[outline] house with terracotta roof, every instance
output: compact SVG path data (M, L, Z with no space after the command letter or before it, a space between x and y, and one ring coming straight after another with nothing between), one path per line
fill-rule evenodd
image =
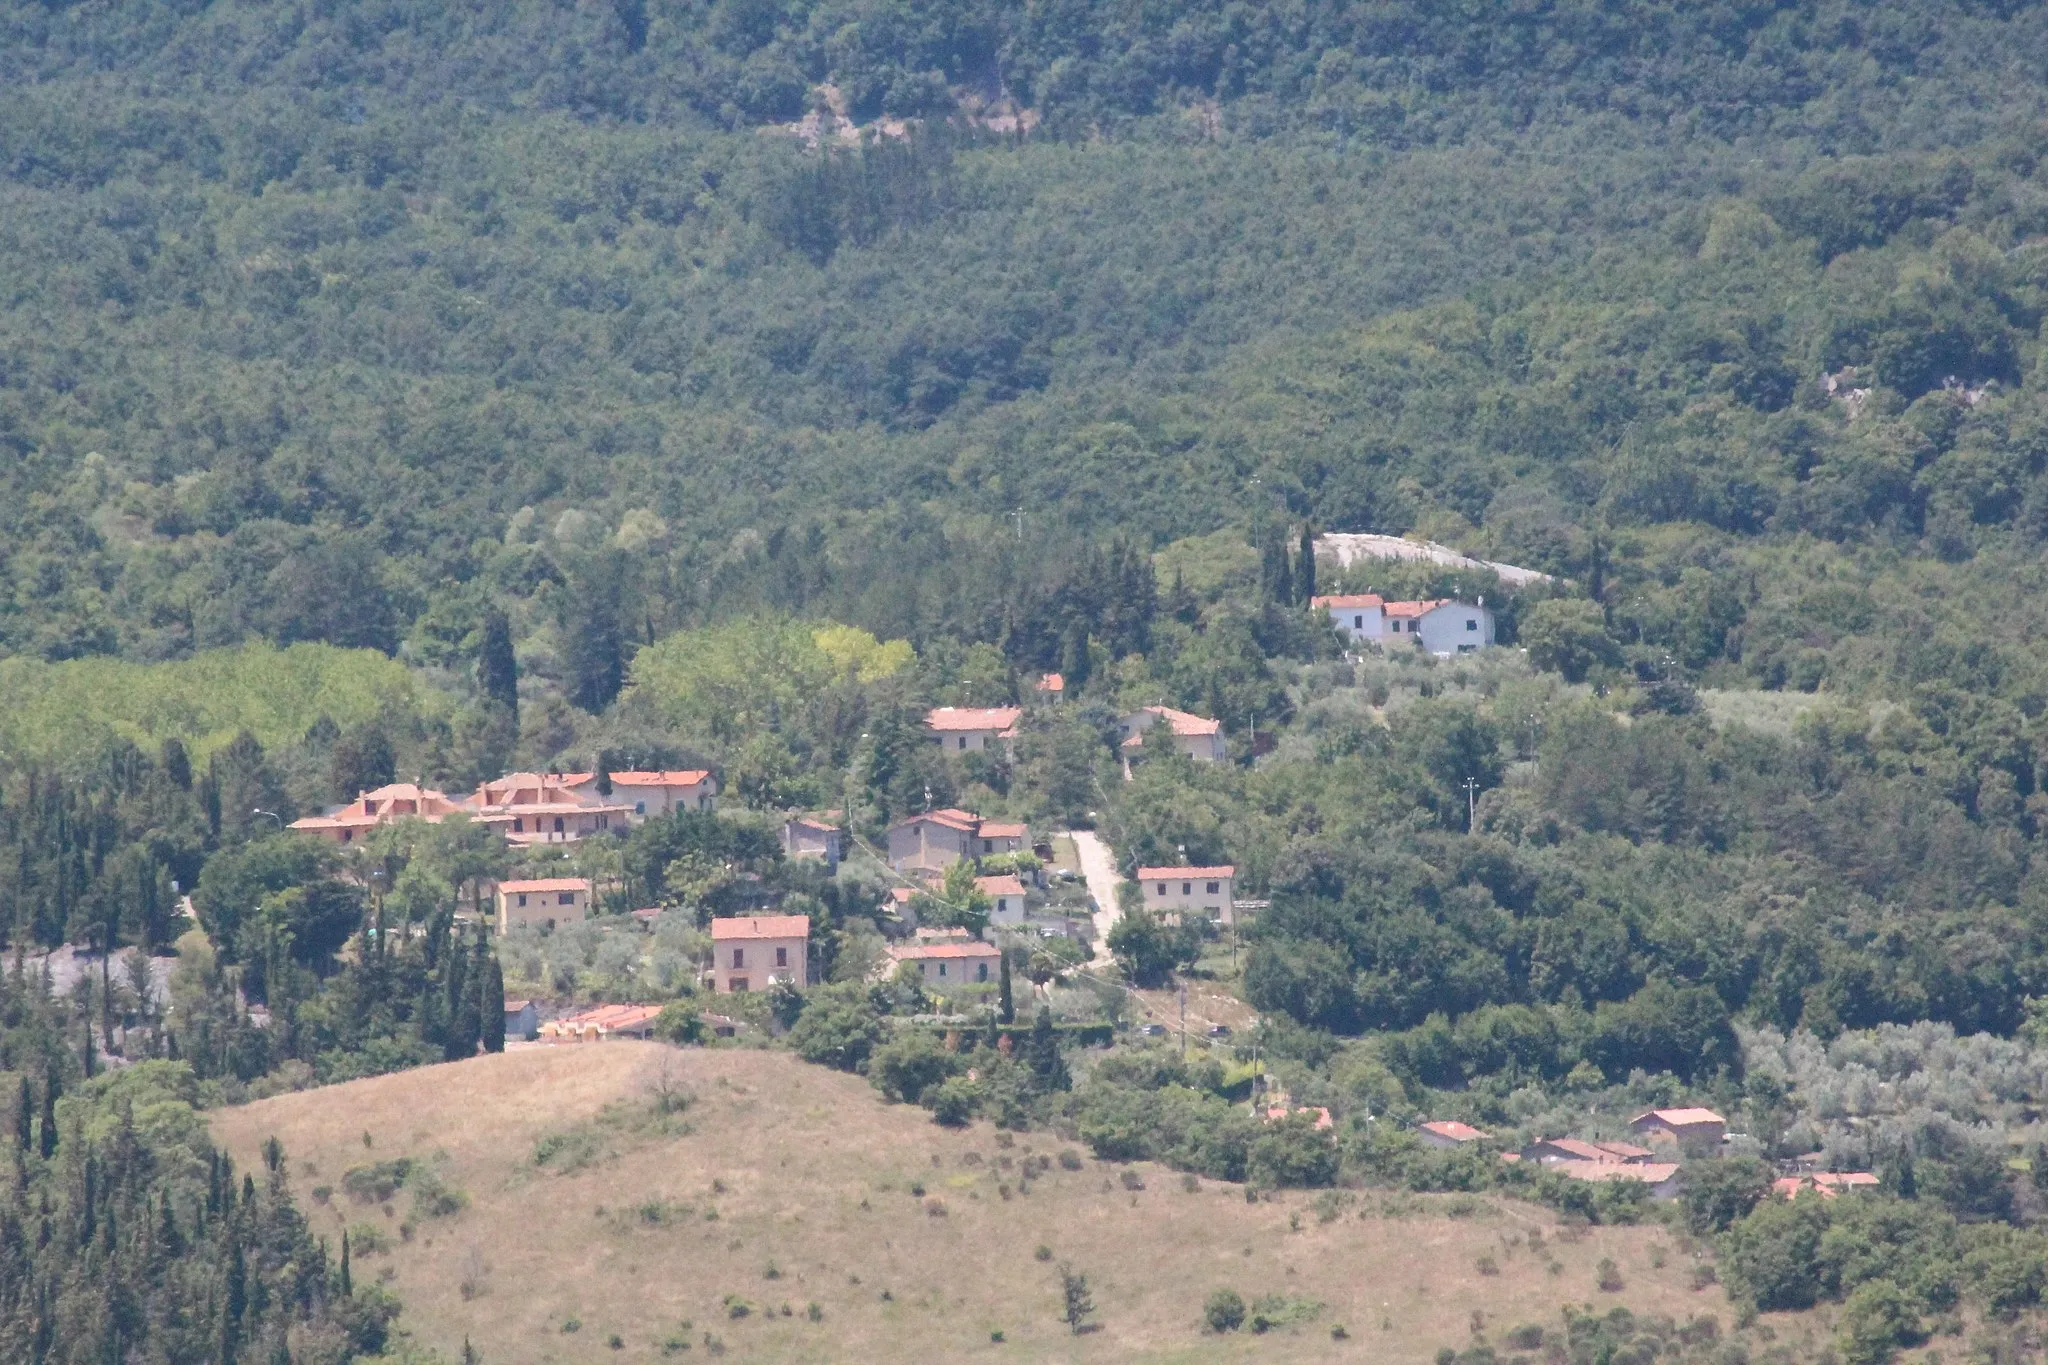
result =
M1878 1190L1881 1185L1878 1176L1869 1172L1814 1172L1778 1178L1773 1183L1772 1194L1791 1200L1809 1191L1824 1199L1833 1199L1844 1193Z
M1546 1164L1575 1161L1596 1163L1639 1164L1653 1160L1656 1154L1651 1150L1626 1143L1606 1141L1590 1141L1571 1138L1542 1138L1524 1147L1520 1154L1523 1159Z
M596 796L592 773L548 774L521 772L482 783L464 803L476 818L492 828L515 847L573 843L607 832L623 832L636 821L632 807L615 798L606 799Z
M999 978L1001 952L992 944L975 940L920 941L892 946L889 950L890 968L892 972L908 962L916 965L926 988L942 993L955 988L996 982Z
M784 822L780 832L780 842L787 858L813 858L825 861L829 868L836 868L842 856L842 830L833 817L838 813L834 812L826 818L803 815L792 816Z
M1428 1146L1444 1149L1459 1149L1489 1139L1489 1135L1463 1122L1451 1120L1421 1122L1416 1128L1417 1136Z
M1127 763L1142 749L1145 733L1162 722L1169 726L1176 747L1189 758L1202 762L1220 761L1227 757L1221 722L1161 705L1142 707L1119 718L1122 747Z
M1377 643L1385 636L1384 598L1376 594L1361 594L1337 594L1317 596L1311 599L1311 609L1325 612L1333 626L1353 642Z
M1235 870L1233 865L1139 867L1135 877L1148 910L1178 919L1187 912L1193 912L1213 923L1234 924L1233 890Z
M925 726L934 741L949 754L977 752L1000 748L1006 752L1016 733L1016 726L1022 714L1021 707L1008 706L988 708L949 707L934 708L927 714Z
M977 814L952 808L947 808L908 816L891 826L888 833L888 850L891 867L898 872L915 870L940 871L963 858L971 858L978 855L978 835L982 822Z
M1494 614L1484 606L1482 597L1476 604L1465 604L1449 599L1384 603L1385 639L1391 644L1406 643L1442 658L1473 652L1495 644Z
M994 856L1031 851L1030 834L1026 823L991 820L983 820L974 834L976 856Z
M1034 690L1041 700L1054 703L1064 700L1066 687L1063 675L1056 672L1050 672L1041 676L1034 685Z
M503 1012L505 1037L509 1039L525 1039L536 1033L539 1025L538 1008L533 1001L522 999L508 999L504 1001Z
M1596 1161L1570 1160L1545 1163L1545 1170L1579 1181L1602 1183L1625 1180L1639 1181L1649 1187L1649 1196L1653 1201L1662 1202L1674 1199L1679 1195L1681 1167L1675 1163L1631 1163Z
M1024 923L1026 891L1019 877L1007 874L994 876L983 876L975 878L975 885L990 901L990 920L992 924L1012 925Z
M645 1039L653 1037L655 1023L662 1011L662 1006L607 1004L541 1024L537 1031L539 1041L545 1043L583 1043L609 1041L617 1039Z
M582 878L549 878L501 881L493 892L497 932L505 935L516 927L525 926L550 931L565 925L584 922L591 910L592 882Z
M468 818L471 813L462 802L439 791L411 783L392 783L362 794L324 814L295 820L288 828L341 844L352 844L379 825L408 817L438 822L449 817Z
M714 958L714 988L717 993L742 993L763 989L784 980L801 990L809 987L808 964L809 917L801 915L765 915L715 918L711 924Z
M715 809L720 787L716 775L707 770L631 770L610 773L611 797L600 797L596 773L567 775L563 785L583 799L626 805L636 820L677 811L711 812Z
M1264 1117L1267 1122L1276 1122L1286 1118L1291 1114L1314 1115L1314 1128L1323 1132L1334 1129L1334 1121L1327 1108L1320 1106L1291 1107L1285 1103L1266 1107Z

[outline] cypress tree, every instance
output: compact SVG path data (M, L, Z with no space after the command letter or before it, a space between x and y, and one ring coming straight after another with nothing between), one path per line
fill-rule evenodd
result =
M345 1228L342 1235L339 1266L339 1279L340 1293L344 1298L352 1296L351 1263L350 1245L348 1232Z
M1012 969L1009 955L1006 951L1000 958L1000 982L999 1013L1000 1021L1004 1024L1014 1023L1015 1015L1012 984Z
M46 1161L53 1157L58 1147L58 1129L55 1108L61 1089L55 1067L48 1068L44 1090L39 1149L41 1157Z
M1041 1005L1036 1015L1026 1060L1046 1091L1066 1090L1071 1087L1071 1079L1061 1054L1057 1035L1049 1010Z
M479 992L478 1013L483 1047L486 1052L502 1053L505 1045L504 988L502 968L494 953L487 952L482 969L479 973Z
M1077 697L1089 679L1090 663L1087 630L1077 623L1068 628L1062 643L1061 670L1067 698Z
M1317 593L1314 533L1311 525L1305 522L1301 530L1296 568L1296 600L1305 606Z
M32 1088L25 1073L20 1079L16 1110L17 1150L23 1152L30 1150L33 1145L34 1101Z
M518 710L518 670L508 618L502 610L493 607L485 615L478 668L479 687L485 696L510 712L516 725Z

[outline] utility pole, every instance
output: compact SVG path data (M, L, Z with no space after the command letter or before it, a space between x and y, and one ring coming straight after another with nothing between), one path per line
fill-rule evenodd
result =
M1476 815L1476 791L1478 785L1475 778L1469 777L1465 781L1464 785L1468 799L1468 835L1473 831Z
M1007 514L1014 522L1016 539L1022 542L1024 513L1021 508L1014 508Z

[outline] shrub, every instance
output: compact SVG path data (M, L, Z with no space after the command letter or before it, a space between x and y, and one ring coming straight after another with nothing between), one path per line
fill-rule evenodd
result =
M871 1083L892 1101L918 1103L926 1089L936 1087L955 1073L959 1066L958 1056L946 1051L939 1039L920 1031L908 1033L875 1049L869 1060L868 1073Z
M932 1111L935 1122L948 1127L961 1127L971 1122L977 1112L981 1096L979 1087L967 1078L952 1076L923 1093L922 1104Z
M1536 1350L1544 1344L1544 1329L1538 1324L1529 1323L1517 1326L1507 1333L1505 1337L1506 1344L1511 1348L1518 1350Z
M1218 1334L1239 1329L1245 1320L1247 1310L1245 1300L1234 1289L1222 1288L1213 1292L1206 1301L1204 1308L1204 1319L1211 1330Z
M1072 1171L1080 1171L1083 1167L1083 1160L1079 1152L1072 1148L1062 1149L1058 1156L1058 1162L1063 1170Z
M1602 1258L1597 1267L1598 1287L1604 1292L1615 1293L1624 1288L1624 1282L1619 1272L1618 1267L1612 1258Z

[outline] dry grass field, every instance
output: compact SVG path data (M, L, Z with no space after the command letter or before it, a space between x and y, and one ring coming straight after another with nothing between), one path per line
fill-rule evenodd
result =
M469 1337L487 1365L603 1360L890 1361L1428 1361L1440 1346L1467 1344L1477 1311L1492 1339L1523 1320L1557 1327L1561 1303L1624 1304L1639 1313L1731 1315L1720 1289L1689 1290L1687 1263L1660 1228L1591 1229L1572 1240L1539 1209L1467 1197L1318 1196L1294 1191L1248 1205L1241 1189L1142 1165L1059 1164L1069 1146L1052 1135L940 1130L918 1109L883 1104L863 1081L772 1053L623 1044L533 1048L270 1099L215 1114L215 1134L247 1165L272 1134L285 1143L294 1187L319 1229L337 1243L344 1226L380 1226L391 1249L354 1258L357 1279L385 1278L403 1301L411 1334L452 1357ZM425 1163L469 1202L445 1217L421 1215L404 1189L385 1203L354 1202L343 1189L348 1170L401 1156ZM1219 1286L1299 1304L1300 1319L1265 1333L1213 1336L1201 1326L1203 1299ZM1088 1275L1099 1329L1073 1337L1059 1320L1058 1262ZM648 1091L664 1077L692 1093L681 1131L661 1132ZM1625 1288L1601 1293L1595 1267L1605 1257L1619 1264Z

